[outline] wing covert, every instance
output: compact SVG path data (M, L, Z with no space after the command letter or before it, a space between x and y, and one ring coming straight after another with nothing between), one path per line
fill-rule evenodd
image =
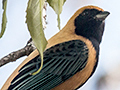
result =
M73 41L64 42L56 45L48 49L44 52L44 64L42 70L37 74L33 76L31 75L30 74L36 71L40 66L40 61L41 61L39 56L36 57L27 63L19 70L19 74L15 77L11 83L11 84L8 90L14 89L21 90L25 90L29 89L34 90L32 89L48 90L55 87L56 86L60 84L66 80L71 77L79 71L82 70L85 66L87 62L88 57L88 53L89 51L85 43L79 40L71 40Z

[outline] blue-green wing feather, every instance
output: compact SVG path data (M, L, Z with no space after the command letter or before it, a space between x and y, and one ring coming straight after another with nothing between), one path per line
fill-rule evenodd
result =
M71 41L70 41L58 44L48 49L44 52L44 65L41 71L37 74L33 76L33 75L30 74L34 72L40 67L40 63L41 61L39 56L36 57L27 63L19 70L19 74L12 80L11 84L8 89L9 90L43 90L47 90L51 89L60 84L66 80L71 77L79 71L83 69L85 66L87 62L88 56L88 51L89 51L85 43L79 40L73 40Z

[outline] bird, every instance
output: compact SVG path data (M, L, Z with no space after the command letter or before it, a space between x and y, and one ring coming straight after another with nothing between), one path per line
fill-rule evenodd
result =
M111 13L107 11L105 11L99 7L98 6L88 5L89 6L84 6L77 10L74 15L70 18L66 25L56 34L48 40L48 43L44 52L43 51L44 58L43 67L41 71L37 74L36 75L32 75L30 74L38 70L41 64L41 59L39 53L37 49L30 54L17 68L6 81L1 90L52 90L76 90L84 85L93 74L95 71L98 64L100 47L99 46L102 40L103 32L104 34L105 21L106 17Z

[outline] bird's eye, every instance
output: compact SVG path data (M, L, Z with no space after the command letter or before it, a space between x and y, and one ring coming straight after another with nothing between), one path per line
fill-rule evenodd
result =
M89 14L87 13L89 12L86 12L82 13L82 16Z
M82 15L84 16L86 14L85 11Z
M83 13L84 16L86 13Z

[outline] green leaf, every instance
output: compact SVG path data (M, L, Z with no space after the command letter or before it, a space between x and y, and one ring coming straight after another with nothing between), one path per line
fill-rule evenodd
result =
M47 41L44 35L43 28L42 19L42 15L43 7L45 0L29 0L27 9L26 13L27 12L26 18L26 22L31 36L34 43L40 54L41 58L41 67L38 69L39 70L31 74L34 75L36 74L39 73L42 68L43 64L43 52L47 44Z
M7 0L3 0L3 11L4 9L3 13L2 18L1 30L0 35L0 39L2 37L5 31L7 22L6 11L7 4Z
M51 7L52 7L58 16L57 15L58 27L60 30L60 15L62 11L62 7L64 4L66 0L47 0L47 1Z

